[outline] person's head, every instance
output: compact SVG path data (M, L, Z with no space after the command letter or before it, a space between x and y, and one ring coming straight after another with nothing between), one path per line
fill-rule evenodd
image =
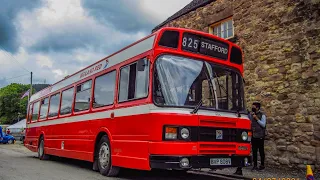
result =
M258 112L260 110L261 106L262 105L258 102L254 102L253 104L252 102L252 111L254 112Z

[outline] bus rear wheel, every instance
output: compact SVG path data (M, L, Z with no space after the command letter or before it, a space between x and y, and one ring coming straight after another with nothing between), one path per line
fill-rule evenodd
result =
M101 174L105 176L112 177L116 176L119 174L120 168L118 167L112 166L111 157L111 149L110 142L107 136L105 135L100 139L98 148L96 154L97 152L97 158L98 156L97 162L100 173Z
M43 136L41 136L39 141L38 150L38 158L41 160L47 160L49 159L49 155L45 154L44 149L44 140Z

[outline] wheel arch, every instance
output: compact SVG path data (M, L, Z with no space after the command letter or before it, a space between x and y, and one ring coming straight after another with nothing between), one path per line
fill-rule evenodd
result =
M97 147L100 140L104 135L107 135L109 139L109 140L111 144L112 138L110 131L105 127L101 127L103 128L100 128L98 132L96 133L95 138L93 149L93 158L92 156L93 160L92 158L93 162L95 159Z
M37 144L38 145L37 148L39 147L41 137L43 137L43 140L45 138L45 134L42 130L42 132L40 132Z

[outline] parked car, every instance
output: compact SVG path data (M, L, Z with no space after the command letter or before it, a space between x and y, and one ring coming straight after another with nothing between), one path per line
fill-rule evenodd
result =
M2 133L2 136L0 136L0 143L5 144L14 144L16 140L15 139L12 135L9 135L3 132L1 132L0 133Z

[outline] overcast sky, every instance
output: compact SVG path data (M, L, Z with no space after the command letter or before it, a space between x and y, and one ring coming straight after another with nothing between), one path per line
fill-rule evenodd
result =
M34 83L48 83L52 84L66 76L71 74L128 45L138 40L151 33L152 29L173 14L192 1L190 0L0 0L0 88L14 82L19 83L29 83L31 77L27 75L31 70L34 75ZM13 78L21 75L25 75L18 78Z

